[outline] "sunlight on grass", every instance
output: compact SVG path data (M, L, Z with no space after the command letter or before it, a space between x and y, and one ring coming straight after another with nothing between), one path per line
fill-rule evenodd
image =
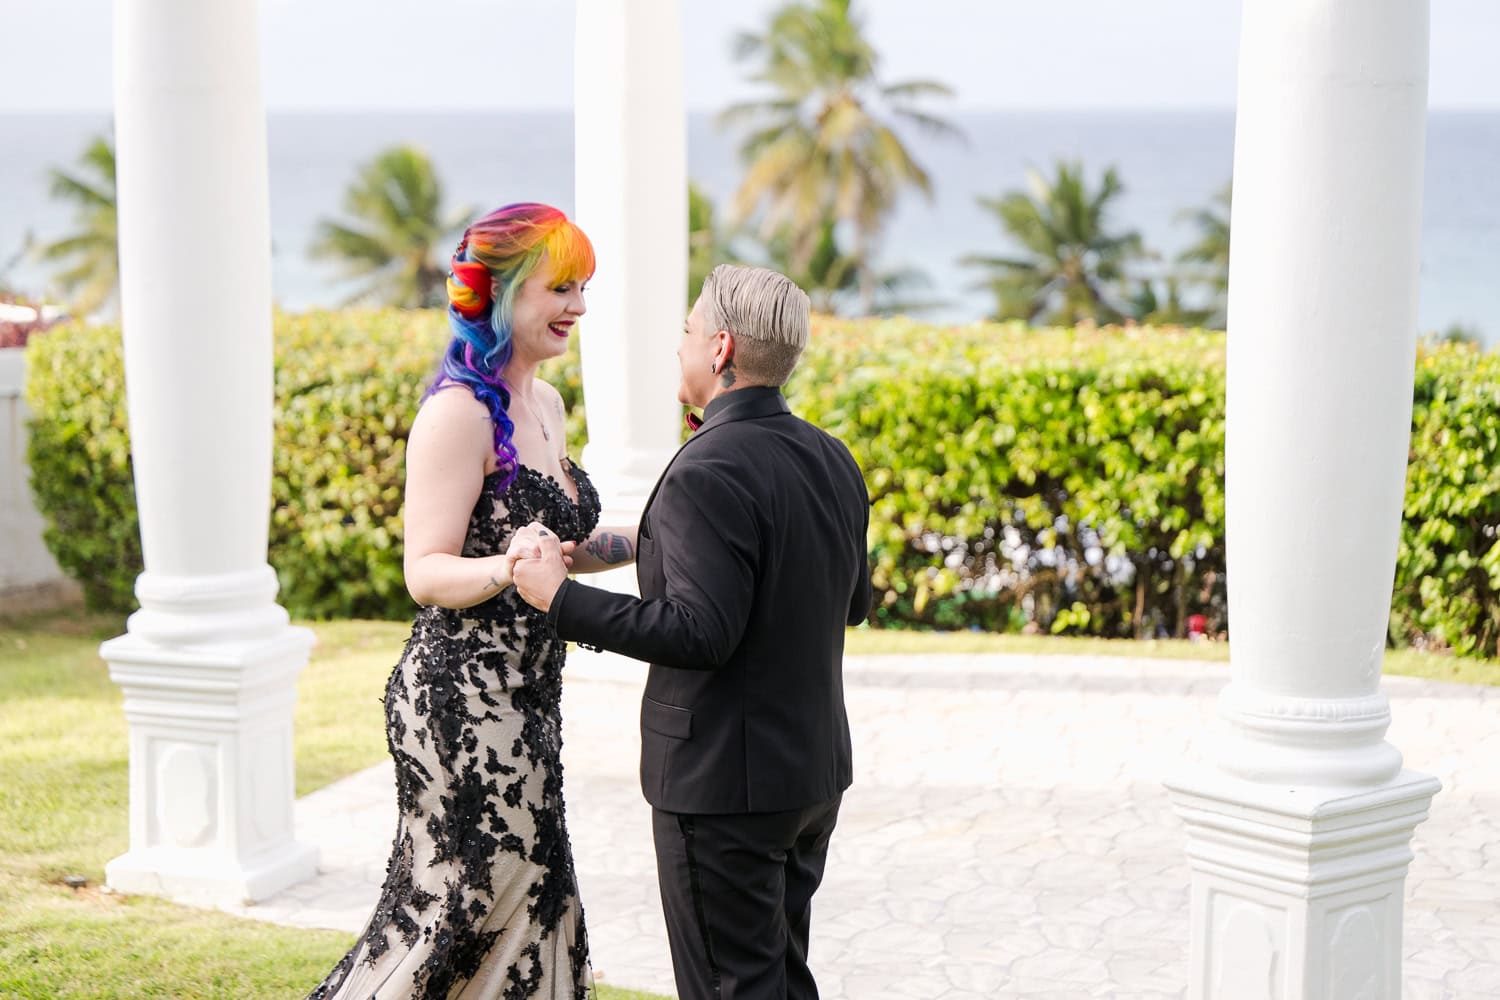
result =
M141 897L100 893L104 863L127 847L127 733L121 695L98 656L99 642L124 631L121 619L77 614L0 620L0 834L0 996L36 1000L204 1000L227 997L301 1000L352 944L350 933L281 927ZM385 758L381 691L409 631L405 623L345 622L316 625L320 642L301 678L296 718L298 790L302 793ZM600 1000L666 1000L651 994L601 987ZM59 884L63 874L86 875L91 886L76 891Z
M354 936L343 932L289 928L181 906L146 897L103 894L93 887L75 890L62 886L0 878L0 997L121 1000L215 1000L228 997L299 1000L324 977L352 943ZM600 1000L665 1000L655 995L602 987Z
M143 898L126 898L58 885L62 874L81 873L98 885L106 860L124 851L127 843L127 733L121 695L98 656L98 643L124 630L119 617L76 614L0 620L0 866L0 996L27 998L117 998L302 997L345 951L353 936L339 932L283 928ZM381 703L384 684L410 632L406 622L349 621L312 624L319 641L299 682L295 722L298 795L386 759ZM863 629L850 631L846 648L851 655L993 654L1110 656L1204 661L1221 665L1229 658L1227 644L1171 641L1138 642L973 633L928 633ZM1500 663L1397 650L1385 656L1385 673L1475 684L1500 684ZM601 986L601 1000L663 1000L654 995Z
M183 1000L235 997L301 998L317 983L349 946L353 936L340 932L284 928L141 897L126 897L0 877L0 996L38 998L171 998Z
M411 631L407 623L368 621L317 623L313 628L319 639L299 680L294 722L296 765L296 792L300 796L387 758L384 729L383 688Z
M127 731L120 694L97 655L98 642L121 630L118 618L41 618L35 627L0 624L0 798L0 881L18 874L41 880L53 879L69 871L99 879L106 859L125 850L127 841Z

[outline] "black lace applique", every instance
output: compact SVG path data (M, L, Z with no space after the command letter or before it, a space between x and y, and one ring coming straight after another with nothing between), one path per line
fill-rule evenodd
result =
M508 588L482 604L463 610L423 607L387 688L384 705L389 749L395 762L399 824L379 902L363 934L308 1000L367 997L389 988L412 998L446 998L479 981L487 997L503 987L504 1000L566 995L581 1000L592 996L584 922L564 817L560 703L564 646L539 613ZM483 556L505 551L515 531L536 519L563 538L583 543L598 524L600 498L581 469L571 468L579 499L574 503L558 482L523 465L502 498L494 497L490 476L471 517L463 555ZM392 975L410 977L406 984L390 981Z

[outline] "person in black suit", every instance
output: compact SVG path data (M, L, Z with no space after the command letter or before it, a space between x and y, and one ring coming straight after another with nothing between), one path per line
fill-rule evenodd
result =
M522 597L544 611L560 637L650 662L641 711L643 793L652 808L658 872L677 986L683 1000L815 1000L818 991L807 965L811 899L821 880L842 794L852 781L851 744L841 677L845 628L865 620L872 600L866 541L870 505L861 470L841 441L792 414L781 391L809 338L809 301L803 290L774 270L723 265L712 271L688 317L679 351L681 402L704 410L701 422L664 471L641 517L636 554L640 599L569 581L555 534L539 537L541 557L517 563L514 576Z

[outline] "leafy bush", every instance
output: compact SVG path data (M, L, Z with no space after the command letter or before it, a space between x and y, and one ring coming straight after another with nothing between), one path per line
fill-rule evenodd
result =
M404 586L401 558L405 442L413 419L450 334L442 311L388 311L376 312L318 312L277 319L276 444L273 463L271 557L282 583L280 599L295 616L309 618L402 618L414 610ZM575 350L541 372L563 391L565 402L576 403L582 391ZM570 418L569 431L582 430L582 406Z
M873 502L871 539L879 625L1008 630L1032 621L1047 629L1107 636L1183 634L1189 614L1201 613L1221 627L1223 619L1223 336L1171 330L1033 330L1018 324L939 329L902 319L879 322L820 322L813 333L814 348L789 388L796 409L847 442L865 471Z
M269 557L281 580L280 600L297 618L408 617L413 609L402 578L401 557L405 441L420 400L449 334L441 311L350 311L276 316L275 431ZM125 412L120 329L68 325L32 342L28 355L28 400L33 416L29 454L38 506L49 522L45 540L62 567L81 582L90 608L120 610L134 608L133 584L142 567ZM560 389L570 406L570 450L582 447L581 375L575 352L550 364L541 373Z
M28 461L36 506L45 518L44 540L61 568L79 583L89 608L120 610L134 608L133 586L142 564L125 405L122 348L119 329L68 324L31 339L26 348L26 400L32 414L28 442Z
M846 440L864 469L874 505L871 532L878 626L1048 630L1107 636L1182 635L1192 615L1202 615L1210 633L1225 629L1223 449L1224 336L1184 330L1032 330L1015 324L936 329L906 320L818 321L807 357L787 390L795 410ZM282 576L282 600L296 617L406 617L412 611L400 574L404 439L448 332L440 312L347 311L277 317L276 432L270 560ZM1500 634L1500 359L1452 345L1429 348L1418 363L1410 471L1392 614L1392 640L1495 656ZM28 356L34 481L53 552L97 608L129 608L140 563L117 329L66 326L32 342ZM579 364L573 353L543 370L569 403L569 451L581 453L584 423Z
M1496 657L1500 643L1500 466L1500 354L1480 354L1472 345L1453 343L1425 348L1417 363L1412 440L1392 614L1392 635L1396 641L1450 648L1458 653Z

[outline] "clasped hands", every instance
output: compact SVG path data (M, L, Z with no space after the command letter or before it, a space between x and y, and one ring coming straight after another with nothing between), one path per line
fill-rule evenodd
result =
M505 556L510 562L513 582L522 599L539 610L547 611L558 590L566 579L572 562L571 555L577 543L571 541L563 541L553 532L540 523L534 521L514 534Z

